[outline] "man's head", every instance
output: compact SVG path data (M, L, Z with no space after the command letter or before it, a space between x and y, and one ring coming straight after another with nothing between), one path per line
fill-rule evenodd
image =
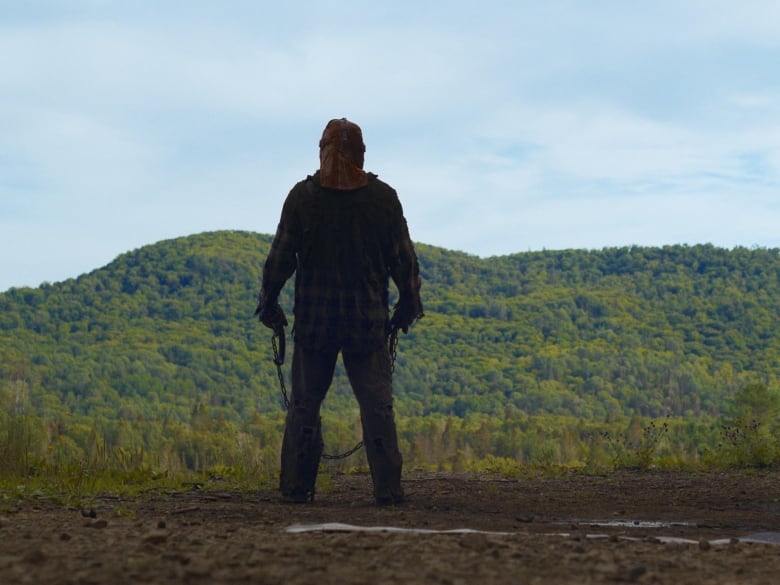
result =
M345 118L331 120L324 129L320 143L320 182L323 187L342 190L350 190L365 186L369 180L363 168L365 148L360 127Z

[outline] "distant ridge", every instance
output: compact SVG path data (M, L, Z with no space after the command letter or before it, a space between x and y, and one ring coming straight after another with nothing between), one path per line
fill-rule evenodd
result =
M475 412L504 417L509 412L566 414L584 417L605 417L636 413L649 415L719 413L736 388L753 379L776 386L780 365L777 319L780 308L780 249L722 249L710 245L618 248L530 252L484 258L418 243L426 317L401 339L395 382L399 412L414 415L440 413L464 416ZM240 231L219 231L166 240L125 253L106 266L69 281L0 293L0 384L28 397L39 412L104 416L189 418L196 403L229 420L248 420L254 413L280 410L275 374L270 359L269 333L252 318L260 271L272 236ZM338 378L328 404L330 409L355 409L344 378ZM291 315L291 282L281 299Z

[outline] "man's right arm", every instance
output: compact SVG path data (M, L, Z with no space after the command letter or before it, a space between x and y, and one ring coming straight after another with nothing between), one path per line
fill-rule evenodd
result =
M255 313L266 325L271 326L265 320L276 322L283 320L286 325L283 313L278 317L281 310L278 306L278 298L282 288L295 271L297 264L298 238L298 219L291 196L288 196L283 208L281 218L262 272L262 286L258 298L258 305Z

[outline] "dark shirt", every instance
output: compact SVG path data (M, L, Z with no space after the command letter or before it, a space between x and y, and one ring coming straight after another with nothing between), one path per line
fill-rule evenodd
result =
M286 280L295 272L294 340L310 348L338 347L348 351L374 351L385 343L389 325L388 296L389 277L393 279L399 291L398 307L414 320L422 315L418 261L408 231L401 204L394 189L370 173L367 187L346 191L322 188L317 173L295 185L285 201L280 222L263 270L263 293L267 299L275 301Z

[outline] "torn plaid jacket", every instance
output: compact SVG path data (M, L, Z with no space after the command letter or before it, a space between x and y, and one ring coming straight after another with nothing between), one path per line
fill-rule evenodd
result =
M408 231L401 204L394 189L369 172L368 186L347 191L322 188L318 172L293 186L284 204L280 221L264 267L260 303L275 303L285 282L295 273L294 340L310 348L338 347L347 351L373 351L384 345L389 328L389 278L396 284L399 296L393 317L406 327L423 315L420 291L419 265Z

